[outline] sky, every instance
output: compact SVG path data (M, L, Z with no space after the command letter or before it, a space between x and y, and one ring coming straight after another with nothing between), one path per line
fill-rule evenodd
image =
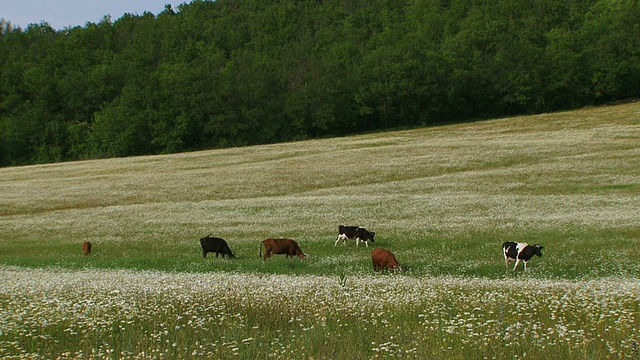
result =
M44 21L48 22L54 29L61 30L68 27L83 26L88 22L97 23L101 21L105 15L110 15L113 22L120 18L126 13L142 15L146 10L156 15L164 10L165 4L171 4L174 9L189 0L0 0L0 18L12 23L14 27L26 28L28 24L37 23Z

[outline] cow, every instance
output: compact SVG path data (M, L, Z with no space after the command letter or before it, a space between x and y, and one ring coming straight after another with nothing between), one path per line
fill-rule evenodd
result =
M504 242L502 245L503 253L507 270L509 267L509 262L515 261L515 265L512 271L515 271L520 261L523 261L524 265L524 271L526 271L527 266L527 262L535 255L542 256L541 250L545 247L538 244L530 245L526 243L510 242Z
M341 240L345 246L346 244L346 239L355 239L356 243L358 247L360 242L364 242L368 248L368 241L375 242L374 237L376 232L370 232L363 227L355 226L349 226L339 225L338 235L335 242L335 247Z
M277 239L269 238L262 241L260 248L260 257L264 260L270 258L272 254L284 254L288 257L298 256L302 260L306 255L302 253L301 249L296 241L291 239L279 238ZM264 257L262 254L262 250L263 246L265 250Z
M88 241L84 240L82 246L82 251L85 256L88 255L90 255L92 247L92 244Z
M356 236L356 231L358 227L356 226L349 226L339 225L338 234L334 246L335 244L336 247L341 240L345 246L346 244L346 240L350 238L355 238Z
M371 254L373 266L374 271L380 271L386 269L402 272L402 268L398 263L394 255L391 251L380 248L376 248L372 250Z
M206 258L208 252L216 253L216 259L221 253L224 259L226 254L230 258L235 258L234 253L230 249L227 243L224 239L216 237L212 237L210 233L209 235L205 237L200 239L201 244L203 253L203 258Z

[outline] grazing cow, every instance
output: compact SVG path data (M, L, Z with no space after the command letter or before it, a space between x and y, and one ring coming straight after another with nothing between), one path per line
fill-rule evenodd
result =
M298 256L301 260L305 257L296 241L291 239L274 239L270 238L262 241L260 249L260 256L265 260L271 257L272 254L284 254L288 257ZM262 246L265 250L264 257L262 257Z
M535 255L542 256L541 250L545 247L538 244L530 245L526 243L510 242L504 242L502 245L503 252L507 269L508 269L510 261L515 261L515 265L513 269L515 271L520 261L523 261L524 265L524 271L526 271L526 266L528 261Z
M393 253L387 250L380 248L374 248L371 254L374 271L377 271L387 269L395 271L402 271L402 269L398 263Z
M375 232L368 232L365 228L357 226L349 226L339 225L339 229L337 238L334 245L337 246L338 242L342 241L345 246L346 244L346 239L355 239L356 243L356 246L358 246L360 242L364 242L368 248L368 240L373 243L374 241Z
M82 245L82 251L85 256L88 255L90 255L92 247L92 244L88 241L84 241Z
M350 238L356 238L356 231L358 228L358 226L349 226L339 225L338 235L337 237L334 245L337 246L338 242L342 240L343 244L347 245L346 244L346 240Z
M206 258L208 252L216 253L216 259L220 253L224 258L226 254L230 258L234 258L235 256L233 252L230 249L226 241L223 239L215 237L211 237L211 234L199 240L201 244L203 253L203 258Z

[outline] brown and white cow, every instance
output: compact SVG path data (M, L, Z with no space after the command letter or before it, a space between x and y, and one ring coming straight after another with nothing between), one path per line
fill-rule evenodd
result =
M387 269L395 271L402 271L401 267L398 263L393 253L390 251L380 248L374 248L371 254L374 271L378 271L382 270Z
M270 238L262 241L260 249L260 256L265 260L271 257L272 254L284 254L288 257L298 256L302 260L306 255L302 253L301 249L295 240L283 238L278 238L276 239ZM265 250L264 257L262 254L262 250L263 246Z
M91 253L92 245L89 241L84 241L82 245L82 251L84 255L88 255Z

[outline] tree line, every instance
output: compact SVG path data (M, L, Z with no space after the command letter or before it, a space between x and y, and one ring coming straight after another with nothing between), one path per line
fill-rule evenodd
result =
M100 22L56 31L46 22L15 29L8 20L0 21L0 166L175 152L316 138L393 128L423 126L482 118L555 111L640 96L640 7L637 0L266 0L196 0L173 8L168 4L160 14L127 14L114 21L106 15Z

